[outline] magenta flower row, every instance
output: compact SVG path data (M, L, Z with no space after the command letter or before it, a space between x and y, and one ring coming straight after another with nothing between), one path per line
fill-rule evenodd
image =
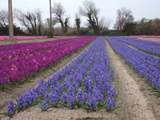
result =
M36 72L44 68L48 67L56 62L65 56L68 55L77 50L81 47L91 42L95 37L90 36L88 37L83 37L68 39L58 40L47 42L32 43L26 44L22 44L8 45L0 46L0 85L24 80L27 77L35 72Z

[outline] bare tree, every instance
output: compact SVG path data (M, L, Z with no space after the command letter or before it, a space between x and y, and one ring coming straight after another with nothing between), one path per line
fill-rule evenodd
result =
M40 35L42 34L43 24L42 19L42 15L41 11L37 10L36 10L33 12L29 12L25 13L19 10L16 10L16 17L22 26L24 26L28 31L30 33L34 35Z
M152 20L151 24L152 28L152 32L153 31L155 32L152 34L159 35L160 35L160 19L159 18L155 18L157 19Z
M53 15L54 13L54 17L58 22L59 20L59 22L61 25L62 31L65 32L64 18L65 11L63 5L62 7L61 3L55 3L54 7L52 9Z
M45 21L45 26L44 24L45 28L50 28L50 18L47 18ZM52 27L54 27L58 22L56 19L52 19Z
M105 32L109 29L109 25L110 25L109 21L106 21L106 19L104 17L100 19L99 24L99 29L101 34L103 34Z
M139 21L135 23L137 24L135 24L136 30L134 32L137 34L152 35L160 35L160 19L159 18L153 19L149 19L143 18Z
M24 14L22 11L16 9L15 12L17 20L21 23L20 24L26 28L28 32L32 34L32 30L31 26L29 22L26 18L25 12Z
M65 30L64 30L66 34L68 32L69 24L69 17L68 17L66 18L65 19L64 24Z
M7 27L8 23L8 19L7 15L8 17L8 12L4 10L0 11L0 27L3 27L1 28Z
M37 27L36 25L37 28L36 29L38 34L41 35L42 35L43 23L42 19L42 15L41 11L37 10L38 11L35 11L36 16L36 20L35 23L37 23Z
M89 27L93 29L91 30L93 30L95 34L99 34L100 30L99 29L99 9L97 9L94 2L88 0L84 1L82 9L81 7L80 10L81 15L85 16L85 18L86 16L89 24Z
M79 16L77 15L76 14L75 21L76 26L77 30L77 33L80 34L80 30L81 20Z
M124 30L124 26L128 23L132 23L134 20L134 16L133 18L132 11L131 10L124 8L119 9L117 11L117 15L115 27L117 30L122 31Z
M42 31L42 34L49 35L49 37L53 37L53 36L50 36L51 34L50 34L50 18L47 18L43 21L43 29L41 30ZM55 19L52 19L52 28L54 28L55 25L57 24L57 21ZM54 30L54 29L53 30ZM54 31L53 32L54 32Z

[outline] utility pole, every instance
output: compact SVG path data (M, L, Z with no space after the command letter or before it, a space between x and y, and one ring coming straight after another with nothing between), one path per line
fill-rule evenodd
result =
M14 34L13 21L13 15L12 4L12 0L8 0L8 14L9 28L9 38L10 40L14 40Z
M50 31L49 29L50 33L50 36L52 39L53 35L53 31L52 24L53 26L52 21L52 2L53 1L49 0L49 6L50 14L49 27Z

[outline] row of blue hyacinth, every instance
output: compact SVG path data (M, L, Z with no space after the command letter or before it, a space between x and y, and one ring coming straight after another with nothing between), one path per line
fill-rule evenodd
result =
M123 56L126 61L141 75L147 80L151 83L151 85L159 91L160 91L160 58L153 55L147 54L147 53L140 50L136 49L133 47L131 47L125 43L120 39L122 38L121 36L118 40L118 37L109 37L109 41L112 46L116 52Z
M137 48L147 53L154 55L160 56L160 43L158 42L150 41L140 40L136 38L128 37L124 36L126 37L121 37L123 36L119 37L118 38L118 39L124 42Z
M113 110L115 107L116 97L116 93L114 88L112 84L112 72L109 66L109 61L105 47L105 44L103 38L99 37L90 45L88 49L75 59L69 64L65 66L65 67L54 74L50 76L50 78L47 82L43 81L42 81L34 88L26 92L17 99L15 103L13 102L9 102L8 105L8 115L11 116L15 114L15 113L25 109L33 105L35 105L39 104L39 106L43 111L47 111L50 107L67 107L71 109L78 108L84 108L88 110L97 110L101 108L106 108L107 111Z

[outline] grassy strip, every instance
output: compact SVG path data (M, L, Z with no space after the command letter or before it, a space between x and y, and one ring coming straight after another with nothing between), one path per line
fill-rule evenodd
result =
M46 39L32 39L32 40L16 40L16 41L13 41L13 40L0 40L0 45L5 45L5 44L15 44L15 42L16 42L16 45L17 43L19 44L19 43L46 42L46 41L61 40L61 39L69 39L70 37L64 37L64 36L56 36L52 38L46 38ZM74 37L73 38L76 38L76 36ZM72 38L72 37L71 38Z
M26 40L18 40L14 41L10 40L4 40L0 41L0 45L11 44L15 44L16 41L16 45L18 43L27 43L38 42L42 42L51 41L55 39L56 38L51 38L53 39L40 39Z

